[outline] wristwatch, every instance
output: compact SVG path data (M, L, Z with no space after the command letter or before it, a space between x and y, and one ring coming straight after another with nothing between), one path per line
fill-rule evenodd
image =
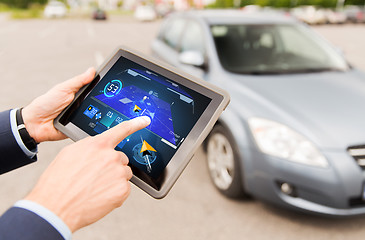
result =
M21 108L16 111L16 116L17 128L22 141L23 141L24 145L29 149L27 150L34 151L37 147L37 143L29 134L24 124L23 118L22 115L22 109L24 108Z

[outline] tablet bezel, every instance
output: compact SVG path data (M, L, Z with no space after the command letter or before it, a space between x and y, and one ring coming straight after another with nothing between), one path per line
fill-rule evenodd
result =
M209 97L211 101L191 130L181 145L177 150L167 165L164 170L164 179L159 190L153 187L140 177L134 175L130 181L156 199L163 198L167 194L183 171L189 162L193 157L196 150L205 139L223 111L229 103L230 98L227 92L207 82L194 77L180 71L157 60L131 50L125 47L121 47L116 49L109 59L101 66L93 81L89 84L81 89L76 95L72 103L55 119L54 123L55 127L73 140L77 141L89 135L71 122L64 125L63 120L71 115L70 108L77 108L82 101L106 74L121 56L125 58L157 73L164 77L193 90L205 96Z

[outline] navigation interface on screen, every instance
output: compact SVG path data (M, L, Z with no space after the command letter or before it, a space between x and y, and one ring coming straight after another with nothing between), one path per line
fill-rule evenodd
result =
M95 135L103 132L124 121L140 116L148 116L151 120L151 125L129 136L117 145L116 149L122 151L128 156L133 172L139 174L146 174L154 179L163 178L163 171L177 150L209 104L211 99L183 86L125 58L121 57L112 67L109 71L99 82L71 116L70 121L84 131L91 135Z

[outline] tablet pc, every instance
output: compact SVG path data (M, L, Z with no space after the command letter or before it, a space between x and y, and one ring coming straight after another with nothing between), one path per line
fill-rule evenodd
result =
M186 74L165 64L124 47L116 50L100 69L91 83L80 90L76 95L74 100L55 120L54 124L56 128L75 141L104 132L122 122L140 116L150 116L151 124L147 127L131 135L118 144L116 149L125 153L129 159L129 165L133 172L132 182L154 198L162 198L167 194L193 156L196 150L208 134L216 121L229 102L229 96L227 92L213 85Z

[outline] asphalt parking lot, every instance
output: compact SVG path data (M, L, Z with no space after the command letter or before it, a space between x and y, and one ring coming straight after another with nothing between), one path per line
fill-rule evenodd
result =
M251 239L277 239L281 240L292 239L363 239L365 235L365 216L341 219L332 219L291 212L273 207L255 200L235 201L227 199L218 193L210 182L202 149L199 150L166 199L156 201L134 186L131 195L124 205L100 221L75 233L73 239L106 240L132 239L136 240L191 239ZM0 110L23 106L56 84L86 70L90 66L97 66L119 45L126 45L145 53L149 53L149 45L157 32L160 22L140 23L129 17L118 17L106 22L97 22L86 19L40 20L12 21L0 15L0 64L1 88ZM4 211L29 192L39 176L61 149L72 141L66 140L61 142L42 143L39 147L38 162L0 177L0 213ZM365 71L365 25L342 25L340 26L318 26L314 29L342 50L352 65Z

